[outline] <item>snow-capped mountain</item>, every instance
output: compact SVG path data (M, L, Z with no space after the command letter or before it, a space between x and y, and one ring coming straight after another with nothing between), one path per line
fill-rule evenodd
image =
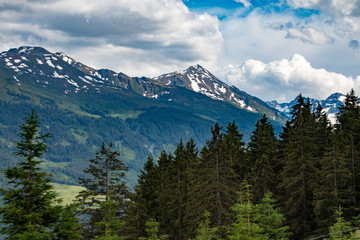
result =
M155 78L154 79L165 85L170 86L177 86L186 88L205 95L214 99L219 100L231 102L237 105L242 108L246 109L253 112L257 112L255 109L245 103L245 97L241 96L237 93L235 93L235 89L222 82L207 70L199 65L195 65L197 66L192 66L185 70L166 74L160 76Z
M100 93L112 91L118 92L126 89L137 93L145 97L155 99L164 96L161 100L173 100L165 98L176 88L184 88L219 101L223 101L231 104L239 108L253 113L266 114L270 119L282 121L286 118L281 113L268 107L268 105L259 99L221 81L207 70L200 65L192 66L185 70L171 73L165 74L153 79L145 77L130 77L122 73L117 73L111 70L103 69L98 70L83 64L68 56L61 52L52 53L40 47L21 47L16 49L14 48L0 54L0 61L8 70L12 72L13 79L19 86L24 81L40 88L55 90L66 94L95 93Z
M321 104L324 110L323 110L327 115L332 124L336 124L336 115L338 112L339 107L340 107L344 105L345 95L341 93L334 93L324 100L319 100L311 98L309 98L311 104L314 111L319 102ZM293 106L295 105L297 101L297 96L294 100L288 103L278 103L278 102L274 100L274 101L267 102L268 105L273 108L283 113L289 118L291 118L291 114L290 114Z
M132 78L122 73L117 73L113 71L105 69L96 70L77 61L61 52L52 53L40 47L21 47L17 49L11 49L0 54L0 64L3 63L6 68L11 71L14 79L18 85L22 85L22 81L31 82L33 85L54 90L61 91L66 94L82 93L91 92L114 91L124 89L131 89L136 92L150 98L157 97L156 92L158 92L160 87L157 82L149 78Z
M75 60L61 53L51 53L44 49L39 47L20 47L20 48L2 52L0 56L0 61L5 63L6 68L13 71L13 77L17 82L18 85L22 85L22 81L30 80L35 85L46 88L51 85L55 85L60 90L64 91L65 95L71 92L87 91L91 88L97 89L100 85L105 83L101 76L97 74L95 70L76 62ZM86 71L81 71L80 68L86 69Z
M206 69L199 65L192 66L185 70L165 74L153 79L166 86L179 86L207 96L213 99L228 102L242 109L256 113L265 113L274 120L282 116L276 112L266 111L267 105L263 101L240 90L234 86L230 86L220 80Z

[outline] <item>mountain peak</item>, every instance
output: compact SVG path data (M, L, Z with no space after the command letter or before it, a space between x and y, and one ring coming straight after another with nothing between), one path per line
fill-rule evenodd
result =
M325 101L337 101L344 102L344 101L346 97L344 94L337 92L338 93L334 93L329 96Z
M10 53L15 54L13 53L22 54L47 54L51 53L49 52L45 49L41 47L29 46L22 46L18 48L14 48L2 53Z
M195 64L197 65L191 66L187 69L195 69L199 71L209 71L207 70L202 66L199 64Z
M229 86L218 79L206 69L198 64L188 68L184 70L174 72L162 75L153 79L165 85L170 86L177 86L186 88L203 94L215 99L220 100L225 100L219 95L226 92L226 88L229 88Z
M332 94L327 98L324 100L320 100L309 98L310 102L314 111L317 105L317 104L321 104L323 108L324 113L326 113L331 123L334 124L336 123L336 115L340 106L343 106L345 98L345 95L337 92ZM276 101L267 102L268 105L273 108L283 113L289 118L291 117L290 113L292 108L296 103L298 97L295 97L295 99L288 103L279 103Z
M76 62L76 60L68 56L62 52L57 52L54 54L61 58L64 62L66 62L71 65Z
M168 87L182 87L207 96L213 99L230 103L242 109L246 109L248 111L257 113L268 107L265 103L258 99L247 94L234 87L232 87L221 81L204 67L198 64L181 71L178 71L162 75L158 77L154 78L154 80ZM284 119L284 117L280 114L269 111L265 113L274 120L279 117Z

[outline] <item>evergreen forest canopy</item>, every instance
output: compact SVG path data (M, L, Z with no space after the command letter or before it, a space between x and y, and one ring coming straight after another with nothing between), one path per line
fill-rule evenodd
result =
M150 155L139 175L134 191L128 191L124 178L128 167L119 159L120 153L104 143L84 171L84 178L79 178L79 184L85 188L78 195L73 204L63 207L50 184L51 176L42 169L40 156L47 151L46 141L50 134L40 134L37 112L33 110L25 119L25 123L20 126L20 141L16 142L17 150L15 154L23 158L21 162L3 172L10 186L0 190L4 202L0 209L1 221L1 233L8 239L201 239L346 239L358 237L356 230L360 223L360 107L358 98L352 89L346 96L344 106L340 108L336 124L332 127L319 104L313 112L310 102L299 95L291 113L291 120L287 121L277 139L273 127L265 115L258 120L247 147L235 122L231 122L223 129L217 122L211 129L211 137L202 149L197 149L197 144L192 138L186 141L180 140L173 153L162 152L157 161Z

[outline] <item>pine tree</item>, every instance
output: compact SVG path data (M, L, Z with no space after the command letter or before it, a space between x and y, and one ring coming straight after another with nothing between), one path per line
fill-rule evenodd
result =
M197 234L195 238L195 240L208 240L217 239L217 234L218 228L215 227L215 228L210 227L210 222L209 218L211 214L207 211L206 212L205 210L204 215L205 220L200 223L197 230Z
M104 143L103 143L99 152L96 153L96 158L89 160L90 164L88 168L83 171L91 176L87 178L79 178L80 185L87 188L78 194L77 201L79 204L79 211L82 216L82 229L84 239L109 236L116 238L122 234L124 222L118 219L124 214L127 205L126 200L128 196L128 190L123 179L127 170L127 168L119 158L120 153L112 149L112 145L111 142L107 148Z
M193 195L199 197L192 197L192 202L197 208L197 213L195 219L199 219L200 211L208 210L211 214L211 221L215 227L225 226L232 222L234 215L230 210L230 207L234 205L236 201L236 192L238 188L238 179L232 168L232 163L230 162L228 153L229 147L224 144L224 140L225 138L218 123L217 123L211 128L212 138L206 142L206 146L201 150L201 157L196 167L197 171L196 181L196 185L194 185L193 193L201 193L201 196ZM220 232L223 236L225 231L219 228ZM231 145L233 143L226 143ZM238 139L236 136L234 139ZM238 159L234 159L235 162Z
M329 142L325 150L324 156L320 160L320 168L321 170L318 175L318 184L315 189L314 196L314 211L316 215L315 221L317 226L316 234L323 234L327 233L329 227L334 220L333 214L339 205L347 206L345 211L352 213L355 200L352 193L351 176L351 172L347 165L342 151L343 141L342 134L338 134L334 132L331 132L328 138Z
M279 209L275 208L275 201L272 197L272 193L267 191L259 204L255 205L254 216L255 222L257 222L262 229L264 234L268 239L273 240L284 240L288 239L289 233L289 227L284 225L285 219L283 215L279 211Z
M163 207L159 204L161 194L160 189L161 182L159 176L159 166L156 165L152 156L149 156L146 162L145 162L143 170L140 171L140 175L138 177L138 181L135 187L135 192L131 194L130 200L130 206L126 214L127 228L131 230L129 230L130 235L133 235L133 238L130 236L130 239L137 239L140 237L147 237L146 226L146 219L152 219L156 220L157 216L161 216ZM168 155L164 152L162 152L162 159L166 154L166 159Z
M113 198L113 193L109 192L107 199L99 204L99 208L102 209L104 218L99 222L95 224L98 229L105 229L105 232L95 237L94 240L120 240L127 239L127 237L119 237L120 229L124 228L125 223L119 216L117 207L119 206L118 202L114 201ZM122 233L124 233L124 230L122 230Z
M252 202L252 198L253 198L251 190L251 186L244 180L241 185L241 189L239 197L239 201L231 208L236 214L236 220L228 229L228 238L231 240L249 239L256 240L261 240L259 239L265 240L269 238L264 234L264 229L256 222L255 217L255 207Z
M69 204L71 205L61 206L57 206L59 210L58 211L58 216L57 223L54 227L52 240L74 240L81 239L81 235L79 231L80 226L79 225L79 220L76 215L77 208L77 204Z
M326 151L326 149L330 143L330 135L331 135L333 131L333 127L332 127L327 115L324 111L324 110L321 104L320 103L316 106L316 110L314 114L315 120L315 134L314 141L316 145L317 149L315 153L315 157L319 160L323 157ZM316 164L320 164L319 162Z
M244 149L245 144L242 140L243 136L240 132L237 125L236 125L235 121L227 125L226 132L223 137L223 146L224 156L228 165L227 170L229 171L229 175L235 178L231 180L237 185L246 178L245 177L249 174L250 170L250 166L245 156L245 147ZM240 190L235 188L234 188L234 191Z
M278 176L279 172L277 172L279 165L277 157L277 140L274 133L274 129L265 114L262 119L258 120L256 124L256 128L253 132L251 136L251 140L248 145L248 149L247 154L248 160L251 166L251 173L249 179L254 187L254 198L255 202L259 202L266 192L270 191L272 192L276 191L278 182Z
M138 237L146 237L146 219L155 219L159 214L159 185L158 170L155 164L152 156L149 156L144 166L143 170L140 171L140 175L138 177L138 182L135 188L135 193L131 196L132 205L126 215L132 214L134 218L132 223L128 223L135 229L136 229L135 234ZM126 217L129 219L129 216Z
M359 202L360 198L360 193L359 195L360 187L360 123L360 113L359 100L355 93L353 89L346 96L345 101L343 106L339 108L338 120L338 124L336 126L338 137L341 137L343 139L342 146L342 151L347 167L351 172L351 183L352 191L351 195L354 200L353 204L354 208L359 208L360 206L355 204ZM345 211L345 216L347 216L347 210L349 206L344 205Z
M176 171L174 167L174 159L172 155L162 151L158 160L158 164L157 171L159 183L158 197L159 206L157 219L159 220L160 226L159 228L162 233L169 234L173 234L174 225L172 224L177 217L177 211L169 203L173 201L174 191L177 191L173 188L174 186L174 181L176 181Z
M316 175L318 170L315 165L316 161L315 155L316 147L314 141L315 131L314 133L315 118L311 112L311 106L308 100L306 103L305 100L300 94L292 111L292 119L290 123L290 128L287 128L287 142L282 150L284 159L284 167L281 173L281 187L283 192L282 199L282 209L290 226L291 230L294 234L294 239L302 239L309 235L312 231L314 226L313 222L314 218L313 203L314 189L316 185Z
M192 138L187 141L185 145L184 158L186 162L186 170L184 176L185 196L184 200L185 206L183 224L183 235L185 239L191 239L193 235L195 237L197 225L201 218L202 217L199 208L202 208L198 204L199 191L198 193L195 187L198 183L197 178L200 169L197 168L199 161L198 150L196 144Z
M69 209L58 205L61 201L57 197L52 185L50 176L41 169L40 165L43 161L40 158L47 150L46 140L51 134L39 134L39 128L40 124L37 111L32 108L32 112L25 117L25 123L20 126L20 141L15 143L17 150L14 154L23 158L16 166L8 168L4 172L5 176L8 180L9 188L0 190L2 197L2 205L0 209L1 219L1 233L4 234L6 239L79 239L79 235L77 231L77 222L73 214L69 214Z
M332 239L343 240L349 240L352 234L352 230L351 223L344 220L344 218L342 217L343 211L342 213L342 209L340 205L338 209L335 213L337 216L336 221L329 229L330 238Z
M186 211L185 207L186 201L186 185L185 178L186 168L185 149L183 143L181 139L174 153L174 162L175 178L173 184L173 197L172 201L173 209L176 210L176 219L174 219L174 223L173 234L175 239L183 239L182 235L183 233L183 222L184 214Z
M171 230L169 233L174 239L185 239L189 238L192 232L194 231L192 226L194 223L189 215L189 211L191 211L191 205L189 200L190 188L191 183L190 180L191 169L195 162L197 158L198 150L197 152L196 145L193 139L191 139L184 145L181 139L174 152L173 162L172 167L168 170L174 174L170 179L168 195L169 193L171 200L167 203L171 209L171 213L173 213L172 218L168 225L172 225Z
M158 236L159 227L159 223L154 219L149 219L146 223L146 231L148 236L147 238L143 237L139 238L139 240L160 240L160 238Z

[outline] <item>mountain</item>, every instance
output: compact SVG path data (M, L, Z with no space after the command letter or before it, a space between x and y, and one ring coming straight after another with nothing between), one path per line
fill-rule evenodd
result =
M93 158L96 150L101 146L102 141L114 143L114 148L119 150L123 159L130 169L129 182L134 183L136 176L148 155L158 156L161 150L173 151L180 139L187 140L193 137L200 149L210 137L210 127L217 122L224 127L230 122L235 120L244 136L244 141L248 140L257 120L265 113L271 118L275 128L280 130L286 118L276 110L269 107L262 101L222 82L204 68L198 65L183 71L171 73L154 78L140 77L132 77L106 69L97 69L87 66L60 52L52 53L41 47L21 47L0 53L0 148L2 155L0 170L16 163L17 158L12 155L17 140L18 128L27 112L32 108L36 108L39 112L42 129L51 133L53 137L48 142L50 149L42 166L54 175L54 180L59 183L77 184L77 177L83 177L83 169L87 167L89 159ZM0 176L0 182L4 181Z
M327 99L323 100L319 100L310 98L308 98L310 102L312 105L313 110L315 110L316 106L320 103L324 109L324 111L327 115L332 124L336 124L336 115L338 112L339 107L343 106L344 105L345 95L341 93L335 93L330 95ZM296 104L297 100L297 96L295 99L288 103L278 103L278 102L274 100L274 101L267 102L268 105L273 108L283 113L289 118L291 118L291 114L290 114L292 107Z
M268 105L261 100L240 90L234 86L230 86L221 81L211 73L200 65L192 66L187 69L182 71L178 71L162 75L153 79L166 86L179 86L205 95L213 99L227 102L232 104L241 109L244 109L256 113L260 113L267 114L268 117L274 120L283 119L283 115L273 109L269 109Z

